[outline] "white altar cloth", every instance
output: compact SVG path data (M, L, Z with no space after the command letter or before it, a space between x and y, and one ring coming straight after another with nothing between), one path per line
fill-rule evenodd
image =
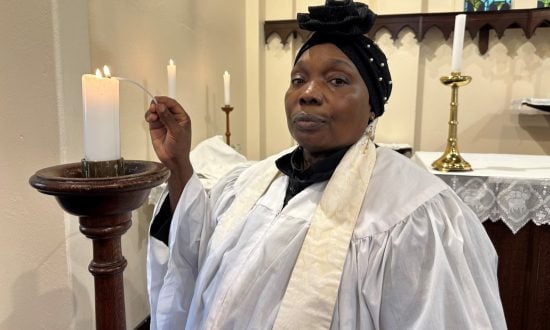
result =
M462 153L462 157L472 165L473 171L463 172L442 172L431 169L431 163L441 156L442 152L416 152L412 159L417 163L446 182L476 213L482 221L489 219L493 221L503 220L514 234L521 229L528 221L533 221L536 225L550 224L550 156L532 155L492 154Z

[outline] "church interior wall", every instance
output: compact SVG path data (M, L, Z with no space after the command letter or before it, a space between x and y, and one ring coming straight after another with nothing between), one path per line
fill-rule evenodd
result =
M37 169L59 163L62 156L60 133L63 125L59 122L58 105L58 95L60 87L56 82L59 75L54 37L56 26L53 21L57 13L48 1L1 1L0 6L0 77L0 99L3 105L0 114L0 182L0 206L2 210L2 229L0 233L0 259L3 270L0 274L0 329L35 329L39 328L66 329L71 325L73 308L72 287L68 272L64 217L53 198L45 198L29 186L28 179Z

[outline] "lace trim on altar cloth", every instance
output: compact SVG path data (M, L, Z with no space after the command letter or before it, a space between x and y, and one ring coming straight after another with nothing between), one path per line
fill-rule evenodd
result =
M511 230L515 235L525 224L531 221L538 225L550 225L550 179L538 180L503 178L446 175L438 175L438 177L448 184L457 194L477 215L483 221L490 220L494 222L502 220Z

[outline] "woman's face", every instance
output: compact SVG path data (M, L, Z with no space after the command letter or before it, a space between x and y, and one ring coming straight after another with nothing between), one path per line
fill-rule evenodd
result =
M367 88L356 67L350 59L338 48L332 44L320 44L309 49L301 56L291 72L291 81L290 86L285 96L285 105L288 127L292 136L306 151L312 154L342 148L356 142L362 135L368 124L370 116L369 94Z

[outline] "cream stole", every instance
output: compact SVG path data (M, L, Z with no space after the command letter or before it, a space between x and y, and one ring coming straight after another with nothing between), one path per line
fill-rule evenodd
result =
M364 135L360 140L353 145L340 162L328 183L312 218L311 223L295 265L275 322L273 329L326 329L330 328L341 277L350 242L374 166L376 158L375 145ZM246 220L246 215L265 192L279 172L273 164L238 195L232 205L220 220L210 242L211 247L220 244L229 232L240 223Z

